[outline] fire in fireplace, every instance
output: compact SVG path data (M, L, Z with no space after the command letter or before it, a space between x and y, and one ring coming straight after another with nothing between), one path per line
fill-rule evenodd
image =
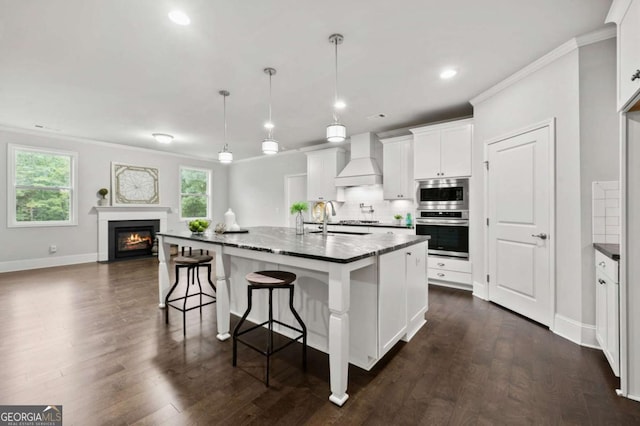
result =
M128 259L135 257L144 257L151 256L155 235L159 230L159 220L135 220L131 221L109 221L109 261Z

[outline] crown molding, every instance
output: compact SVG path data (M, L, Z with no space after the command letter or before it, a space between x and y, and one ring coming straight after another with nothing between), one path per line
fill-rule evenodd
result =
M626 13L630 5L632 0L613 0L612 4L606 17L605 20L606 23L614 23L619 24Z
M490 98L541 69L547 66L558 59L579 48L584 46L606 40L616 36L616 28L611 26L607 26L600 29L584 35L573 38L548 53L515 73L509 77L473 98L469 102L474 106Z

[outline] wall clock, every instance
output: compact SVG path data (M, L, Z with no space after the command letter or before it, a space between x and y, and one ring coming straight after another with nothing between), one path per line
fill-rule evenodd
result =
M130 165L118 163L112 163L112 181L113 205L138 205L159 204L158 173L157 168Z

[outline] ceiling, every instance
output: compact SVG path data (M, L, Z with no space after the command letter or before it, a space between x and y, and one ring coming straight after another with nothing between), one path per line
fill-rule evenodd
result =
M0 0L0 125L186 154L211 159L224 147L223 100L218 91L224 88L232 93L227 99L228 144L236 159L258 156L268 114L269 80L263 69L274 66L273 103L274 136L285 151L322 143L326 125L331 122L334 87L334 48L327 38L338 31L345 39L338 49L340 94L348 107L339 115L349 134L384 131L472 114L469 100L571 38L601 28L612 0L395 0L306 1L294 0L109 0ZM181 9L192 18L189 26L177 26L166 17L172 9ZM160 145L150 135L155 132L175 135L172 144ZM441 80L438 73L450 65L460 72L451 80ZM381 112L387 118L371 118Z

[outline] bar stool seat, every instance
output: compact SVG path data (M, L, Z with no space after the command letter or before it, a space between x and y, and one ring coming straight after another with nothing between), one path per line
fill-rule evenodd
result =
M182 254L175 257L174 261L175 265L175 282L165 297L165 304L166 308L165 315L165 323L168 324L169 320L169 307L182 312L183 320L183 336L186 336L186 312L195 309L199 309L202 316L202 307L216 302L216 297L203 291L200 280L199 269L203 267L207 269L207 280L215 293L217 289L211 279L211 262L213 257L201 251L199 254L193 254L190 248L188 254L184 254L184 247ZM187 278L185 294L180 297L170 298L180 281L180 270L186 268L187 272ZM187 307L188 298L199 297L199 301L194 305ZM195 285L196 281L198 285L199 291L189 295L189 290L190 286Z
M294 287L292 283L297 279L296 275L290 272L284 271L259 271L247 274L245 278L249 283L247 288L248 294L248 306L242 317L234 329L233 336L233 353L232 364L235 368L237 364L237 343L240 342L265 356L267 360L265 385L269 387L269 380L270 358L273 354L302 339L303 363L303 370L306 371L307 359L307 332L305 324L293 306L294 292ZM244 330L240 331L252 308L252 295L254 290L265 290L269 290L269 315L268 320L260 324L255 325ZM289 291L289 308L299 324L300 328L297 328L277 320L273 318L273 290L277 289L285 289ZM300 333L299 335L277 348L274 348L273 337L273 324L275 323ZM240 337L241 336L264 326L267 325L269 330L266 349L256 346Z

